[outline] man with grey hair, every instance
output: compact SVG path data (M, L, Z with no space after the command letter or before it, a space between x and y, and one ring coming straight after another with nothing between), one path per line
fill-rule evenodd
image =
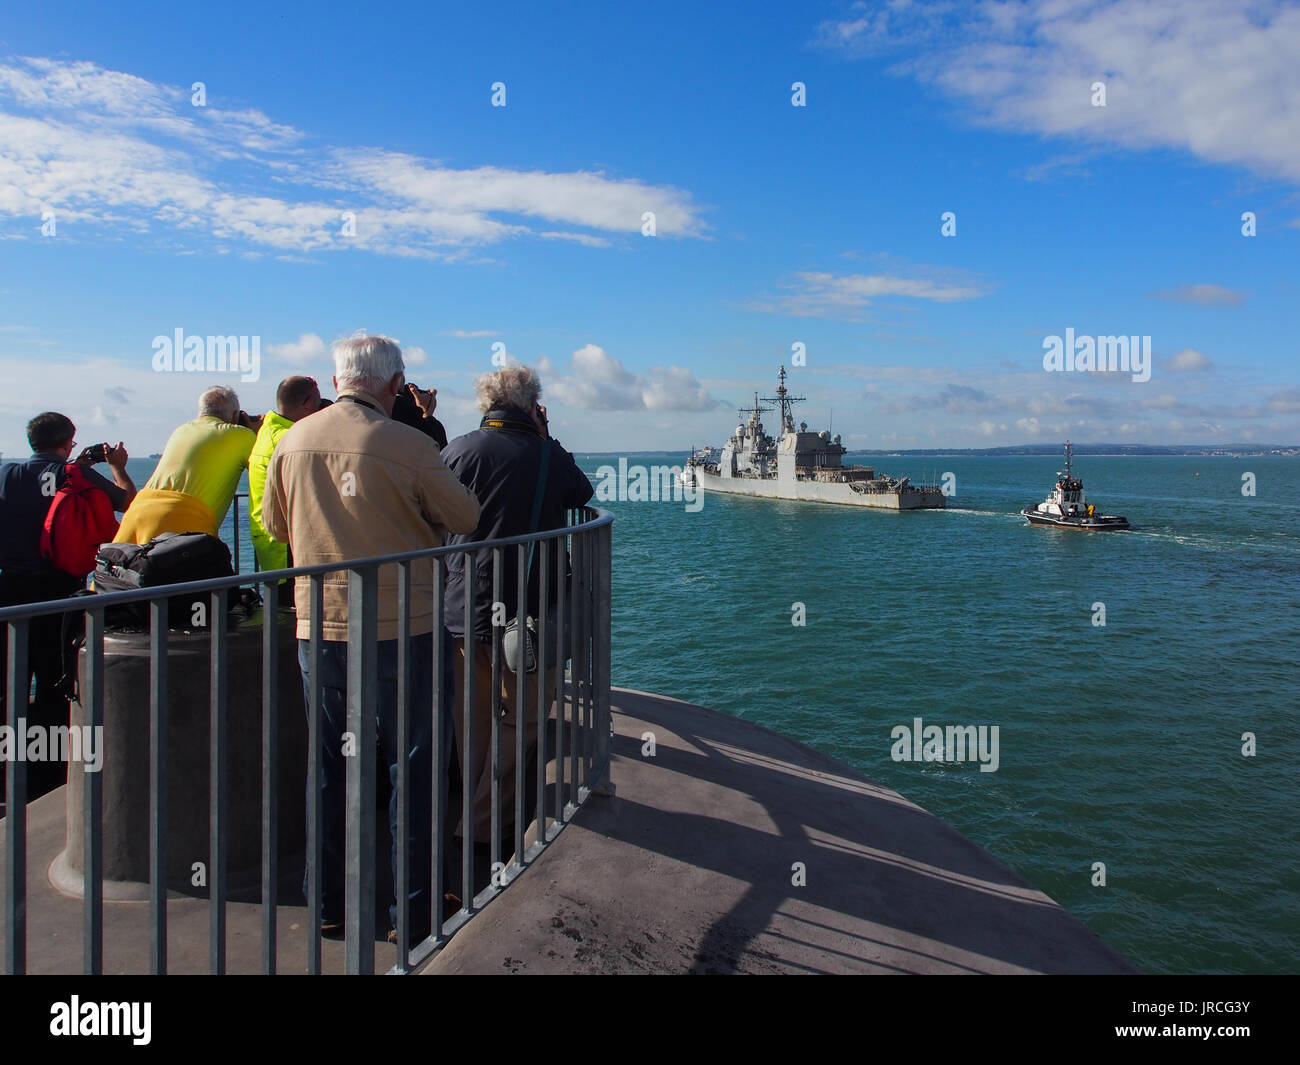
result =
M155 471L127 509L114 542L144 544L164 532L201 532L216 536L227 512L256 439L255 430L261 419L251 420L241 410L237 394L228 387L216 386L206 389L199 397L197 418L178 427L169 438Z
M441 547L446 532L467 533L479 522L479 501L445 466L435 445L422 432L391 419L395 399L404 389L404 366L400 346L389 337L360 335L334 343L336 403L287 429L271 457L262 505L263 522L270 536L287 543L295 565L313 565ZM433 640L446 638L435 626L433 591L435 559L425 558L410 562L406 690L411 698L407 751L397 749L398 569L394 563L379 568L377 627L369 636L378 643L378 694L374 707L380 744L393 788L389 811L395 883L399 760L408 759L412 942L418 942L442 914L442 899L435 914L429 895L432 830ZM343 736L347 728L348 571L341 568L324 576L322 616L312 617L310 581L296 581L299 658L305 693L310 693L310 640L314 626L321 634L321 733L323 870L322 935L333 936L343 931L346 758ZM445 700L450 701L449 669L443 677ZM396 904L389 915L396 923Z
M442 458L482 503L482 515L473 533L449 538L450 543L469 543L560 528L567 523L567 510L587 504L594 489L569 452L550 436L546 410L539 402L542 384L533 369L515 365L481 376L476 383L477 402L483 415L480 428L450 442ZM474 725L476 765L461 768L466 787L474 791L475 826L460 831L466 841L489 842L493 782L486 738L491 733L493 612L492 551L481 551L471 577L475 582L475 611L472 634L465 633L466 554L449 557L445 601L446 624L455 638L457 695L453 704L458 751L463 749L464 721L463 688L466 656L472 656L475 673ZM503 838L512 839L514 802L515 708L533 682L519 685L513 672L501 671L501 706L509 711L501 718L500 779L504 815ZM519 556L515 550L504 551L502 586L506 591L509 614L515 614ZM526 577L529 615L540 616L540 573L534 560ZM527 708L525 748L533 751L537 738L537 707ZM531 821L536 787L528 785L524 797L525 822ZM550 579L547 609L556 602L558 581ZM554 674L547 674L544 691L554 691ZM536 756L529 754L525 765L535 770Z
M214 416L228 423L235 423L240 408L238 396L233 389L223 386L214 386L201 393L198 402L197 417Z

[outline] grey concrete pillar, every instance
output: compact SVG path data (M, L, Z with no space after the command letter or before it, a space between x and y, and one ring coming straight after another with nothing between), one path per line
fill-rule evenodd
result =
M103 866L106 899L146 899L149 876L149 633L110 633L105 637L103 721ZM208 635L173 632L169 638L167 726L167 878L169 890L206 897L206 889L192 884L196 861L210 869L208 833L210 643ZM227 869L230 890L257 886L261 862L261 614L229 631L227 642ZM286 865L305 852L306 723L292 614L282 611L279 622L278 852ZM67 790L67 845L49 871L54 885L69 894L81 895L82 883L84 770L81 763L70 763ZM85 720L82 706L73 701L70 724L77 727ZM85 686L85 651L80 668Z

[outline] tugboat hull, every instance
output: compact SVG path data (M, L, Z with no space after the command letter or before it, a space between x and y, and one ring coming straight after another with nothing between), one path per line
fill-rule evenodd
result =
M1020 511L1030 524L1089 531L1128 530L1130 525L1124 516L1101 516L1073 518L1041 513L1034 507L1026 507Z

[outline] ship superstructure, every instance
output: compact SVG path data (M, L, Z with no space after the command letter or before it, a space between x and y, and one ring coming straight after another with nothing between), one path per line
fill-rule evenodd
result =
M752 406L739 409L740 422L719 452L693 452L681 474L687 481L711 491L783 499L832 503L896 510L944 508L946 501L940 487L911 485L909 478L892 478L866 466L845 466L842 460L846 450L837 434L809 431L806 421L795 425L793 407L807 397L792 395L786 386L786 370L782 365L775 396L755 397ZM777 435L768 435L761 415L777 412Z

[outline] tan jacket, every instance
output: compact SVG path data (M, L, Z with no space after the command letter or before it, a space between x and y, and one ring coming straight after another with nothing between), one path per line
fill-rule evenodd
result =
M478 499L442 462L437 446L421 432L388 418L372 397L346 389L334 404L294 424L280 440L269 465L263 504L263 522L271 537L289 544L294 566L336 562L442 546L445 532L468 533L476 529L480 511ZM411 564L410 633L417 636L433 630L433 559L424 559ZM344 570L324 576L322 639L346 641L348 573ZM389 564L380 568L377 640L397 638L397 565ZM299 579L295 591L299 639L310 638L310 581Z

